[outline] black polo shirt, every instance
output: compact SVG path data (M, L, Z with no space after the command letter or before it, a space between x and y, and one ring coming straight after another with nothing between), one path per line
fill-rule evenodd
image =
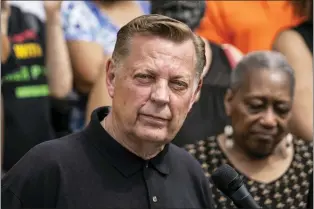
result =
M167 145L163 151L153 159L146 161L133 154L116 142L103 128L99 122L108 114L107 108L99 108L93 112L91 122L87 128L80 132L58 139L42 143L32 149L12 168L2 180L2 194L1 198L2 208L66 208L74 209L105 208L194 208L212 208L212 194L207 180L198 162L188 153L182 149L172 144Z

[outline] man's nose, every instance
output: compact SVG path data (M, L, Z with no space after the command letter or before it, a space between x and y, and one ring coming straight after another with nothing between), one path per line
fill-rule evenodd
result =
M260 121L263 126L267 128L273 128L277 126L277 119L276 115L272 109L273 108L268 108L264 113L263 117L261 119L261 121Z
M169 91L168 82L166 80L162 80L157 82L155 82L157 83L153 86L151 94L151 100L161 105L169 103L170 98L169 97Z

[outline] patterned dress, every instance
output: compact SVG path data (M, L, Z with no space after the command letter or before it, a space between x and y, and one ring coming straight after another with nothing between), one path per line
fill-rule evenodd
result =
M290 166L286 173L276 180L270 183L261 183L252 180L247 177L242 175L245 184L247 188L256 201L262 208L277 209L285 208L294 209L298 209L307 208L307 203L309 188L309 179L312 178L313 170L313 144L308 144L302 140L298 139L294 139L293 144L295 153ZM191 154L201 163L207 177L217 168L221 165L227 163L232 165L222 151L217 142L217 137L209 137L208 139L199 141L195 144L186 145L185 148ZM236 208L231 201L222 194L214 185L210 185L213 191L213 196L217 209L227 209Z

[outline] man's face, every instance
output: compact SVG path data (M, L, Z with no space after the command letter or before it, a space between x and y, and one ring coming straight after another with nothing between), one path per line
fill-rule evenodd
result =
M184 120L194 101L195 96L199 89L197 74L195 69L196 61L194 46L192 41L187 41L180 44L167 40L153 36L135 36L131 41L129 48L130 50L129 54L123 61L120 67L116 67L109 63L107 67L107 82L109 93L113 100L112 102L113 112L117 125L122 130L130 136L143 141L149 141L159 143L163 143L171 141L175 136L183 124Z

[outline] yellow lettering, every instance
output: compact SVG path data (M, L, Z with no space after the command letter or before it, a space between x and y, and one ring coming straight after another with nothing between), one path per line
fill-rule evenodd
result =
M21 45L14 45L13 49L14 49L15 54L18 59L25 59L26 55L27 57L27 52L25 48Z
M29 45L28 47L27 45L28 53L29 58L30 58L34 57L35 53L35 47L33 45Z
M26 59L40 57L43 55L42 49L40 45L36 43L28 43L24 44L18 44L14 45L13 49L17 58L20 59Z

